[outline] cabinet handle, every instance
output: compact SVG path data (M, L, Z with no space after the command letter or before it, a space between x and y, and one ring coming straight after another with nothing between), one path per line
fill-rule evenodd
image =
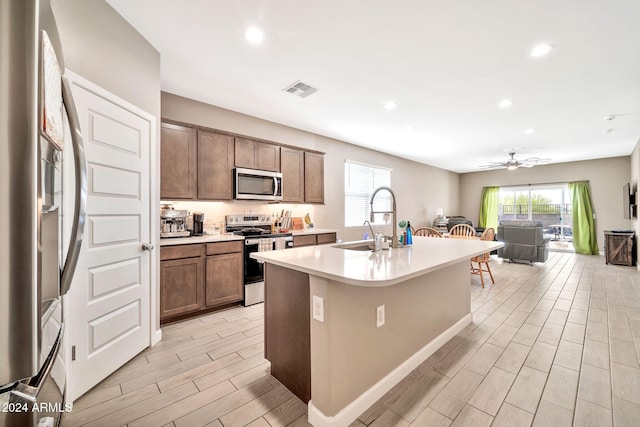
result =
M143 243L142 246L142 250L146 251L150 251L154 249L154 245L153 245L150 243Z

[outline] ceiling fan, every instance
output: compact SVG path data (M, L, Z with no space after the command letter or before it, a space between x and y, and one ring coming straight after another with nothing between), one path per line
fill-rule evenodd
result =
M508 153L510 157L507 161L503 162L492 162L486 165L479 166L480 168L489 169L501 169L505 168L509 170L514 170L520 167L525 167L530 168L536 165L549 163L552 160L547 158L543 159L536 157L531 157L526 159L520 160L515 159L514 157L516 153L512 151Z

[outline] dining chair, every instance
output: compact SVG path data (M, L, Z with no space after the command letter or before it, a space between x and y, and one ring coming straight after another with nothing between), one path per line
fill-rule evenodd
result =
M441 233L437 230L433 228L429 227L425 227L415 230L414 235L417 236L438 237L443 237Z
M484 281L483 272L487 272L490 274L491 282L495 284L494 278L491 271L489 264L490 260L490 252L486 252L482 254L475 257L471 258L471 274L475 274L480 276L481 280L482 287L484 288ZM490 241L494 241L495 231L493 228L488 228L483 231L480 240ZM474 262L478 264L477 268L474 266ZM486 267L486 269L483 269L483 263Z
M475 229L471 226L467 224L455 224L449 231L449 235L451 238L468 239L476 239L476 234Z

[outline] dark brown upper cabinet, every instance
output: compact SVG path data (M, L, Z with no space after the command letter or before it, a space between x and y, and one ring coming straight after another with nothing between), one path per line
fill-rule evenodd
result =
M161 180L160 193L161 199L171 200L176 199L188 199L192 200L197 198L197 130L190 128L166 123L162 123L161 128Z
M212 132L198 131L198 199L205 200L232 200L232 172L234 164L234 138L231 136Z
M304 154L304 199L305 203L315 203L320 204L324 203L324 155L316 153L306 152Z
M238 167L262 170L278 172L280 169L280 148L278 145L261 142L243 138L235 137L235 166Z
M281 171L283 176L282 181L282 201L292 203L304 203L304 151L283 147L281 149Z

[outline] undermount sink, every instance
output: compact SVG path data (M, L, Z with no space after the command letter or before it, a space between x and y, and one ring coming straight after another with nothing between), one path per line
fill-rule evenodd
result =
M341 249L360 251L369 251L373 250L374 246L373 241L359 241L355 242L351 242L335 245L333 247Z

